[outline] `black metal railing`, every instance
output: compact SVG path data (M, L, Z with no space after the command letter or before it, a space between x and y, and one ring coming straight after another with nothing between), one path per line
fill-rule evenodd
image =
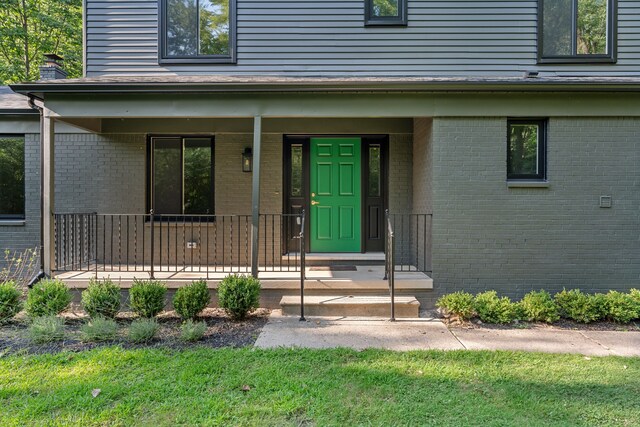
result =
M388 280L391 303L391 320L395 320L395 272L416 272L431 273L431 246L432 224L432 214L392 214L387 210L385 216L386 233L385 238L385 265L384 280Z
M395 271L408 272L417 272L432 273L431 245L432 227L432 214L419 213L405 214L399 214L391 213L385 212L387 220L387 226L391 226L394 234Z
M96 255L95 251L97 238L96 225L97 217L97 213L84 213L80 214L58 214L54 215L54 231L55 241L54 248L55 270L87 270L92 268L96 260Z
M259 272L295 272L300 271L303 251L298 251L298 240L303 229L304 212L297 214L259 214ZM296 250L290 250L288 249L295 246Z
M395 322L395 272L396 268L395 263L395 237L392 220L388 210L385 213L386 236L385 243L385 279L388 280L390 299L390 320Z
M206 278L215 273L251 273L251 240L252 220L251 215L165 215L152 213L146 214L63 213L54 215L55 238L54 253L54 271L147 272L151 277L160 272L179 272L194 273L199 277ZM298 238L303 225L303 214L261 214L259 218L259 272L296 272L301 270L304 246L298 253L284 253L289 240Z
M299 235L300 253L300 298L301 296L300 305L300 321L305 321L304 308L304 292L306 268L305 253L305 236L304 232L305 228L305 212L306 211L302 210L301 215L300 227L298 237Z

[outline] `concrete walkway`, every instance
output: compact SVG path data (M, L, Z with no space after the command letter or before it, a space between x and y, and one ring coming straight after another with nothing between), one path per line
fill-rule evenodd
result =
M640 332L586 331L535 328L531 329L448 328L438 319L423 318L415 319L403 319L392 323L387 320L367 318L323 317L308 318L306 322L300 322L296 316L283 316L279 310L274 310L254 346L262 348L289 347L323 348L346 347L357 349L378 348L403 351L410 350L442 349L447 350L515 350L556 353L574 353L592 356L604 356L611 355L640 357Z

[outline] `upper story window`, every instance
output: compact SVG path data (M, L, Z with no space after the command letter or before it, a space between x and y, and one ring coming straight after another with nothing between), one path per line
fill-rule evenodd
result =
M382 26L386 25L397 26L407 26L407 0L365 0L365 25L370 26Z
M160 0L160 63L191 63L195 62L214 63L230 63L235 62L235 18L236 0Z
M508 121L507 173L507 180L531 180L544 181L546 178L546 120L527 120L516 119Z
M562 63L577 62L615 62L616 8L616 0L539 0L538 54L539 62L543 63L548 62Z
M0 135L0 220L5 219L24 219L25 215L25 140L24 136L10 135Z

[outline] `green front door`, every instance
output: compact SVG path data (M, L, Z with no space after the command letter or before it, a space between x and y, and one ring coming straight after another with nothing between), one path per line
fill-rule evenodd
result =
M311 152L310 160L311 164L310 179L311 202L310 213L310 248L312 252L361 252L361 138L310 138Z

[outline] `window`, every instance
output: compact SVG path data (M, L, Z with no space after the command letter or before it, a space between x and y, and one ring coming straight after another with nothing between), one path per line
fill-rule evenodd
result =
M386 25L403 26L407 26L407 0L365 0L365 25L370 26L382 26Z
M615 62L615 20L616 0L539 0L538 56L540 62Z
M191 63L195 62L216 63L229 63L235 61L235 0L160 0L160 6L161 16L159 29L160 39L160 63Z
M0 135L0 220L5 219L24 219L25 215L25 141L24 136L8 135Z
M507 166L507 180L546 180L546 120L508 120L508 129Z
M214 184L213 139L198 137L153 137L150 141L150 152L149 185L151 197L151 204L156 214L181 215L214 214Z

